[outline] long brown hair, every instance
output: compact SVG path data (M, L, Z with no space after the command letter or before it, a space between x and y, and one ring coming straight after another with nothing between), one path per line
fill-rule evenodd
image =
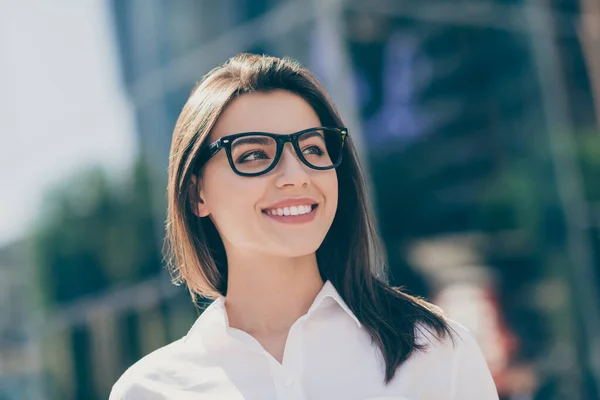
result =
M314 75L291 59L247 54L243 53L232 58L203 77L184 106L175 127L172 140L169 166L167 232L165 243L167 261L175 280L186 284L194 300L199 297L214 298L227 293L227 262L222 241L210 218L197 218L191 210L190 203L197 191L191 184L191 176L202 168L198 160L205 149L210 132L223 110L235 97L245 93L261 91L286 90L300 96L312 106L324 126L344 126L332 102ZM331 228L317 251L317 261L322 278L331 282L371 336L374 344L380 349L385 361L385 384L391 381L397 368L414 352L425 350L425 345L417 342L417 329L432 331L439 340L451 335L450 328L436 307L387 284L384 257L373 223L373 216L366 191L365 179L350 135L344 149L343 161L337 169L339 198L337 211Z

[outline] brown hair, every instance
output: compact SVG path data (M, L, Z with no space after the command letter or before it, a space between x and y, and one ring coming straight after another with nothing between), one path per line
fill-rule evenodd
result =
M239 54L205 75L193 91L177 120L172 139L168 183L168 205L166 245L167 260L176 281L187 284L194 301L197 296L208 298L227 295L227 262L222 241L210 218L198 218L192 212L190 202L194 195L191 178L202 166L198 163L199 156L205 149L210 132L223 110L235 97L245 93L261 91L286 90L300 96L312 106L324 126L343 124L332 102L314 75L291 59L247 54ZM331 228L317 251L317 261L322 278L331 282L371 336L374 344L381 350L385 363L385 382L389 383L398 367L414 352L425 350L425 345L416 341L417 329L432 330L439 341L450 335L450 328L435 306L390 286L385 281L385 265L383 253L375 230L364 177L350 134L344 149L343 161L337 169L339 197L338 208Z

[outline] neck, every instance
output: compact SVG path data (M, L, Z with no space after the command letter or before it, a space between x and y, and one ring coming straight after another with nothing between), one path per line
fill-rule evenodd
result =
M228 284L225 305L230 326L244 331L250 334L263 335L282 334L287 333L294 322L308 311L316 296L323 286L323 281L319 272L315 253L310 255L293 258L269 257L263 254L254 256L246 254L242 256L228 256Z

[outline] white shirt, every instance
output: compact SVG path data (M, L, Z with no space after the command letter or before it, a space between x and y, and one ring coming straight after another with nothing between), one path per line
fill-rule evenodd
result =
M416 353L399 367L393 380L386 386L384 382L384 364L378 348L371 343L370 336L328 280L316 297L308 312L297 320L290 329L281 364L263 348L256 339L243 331L229 327L223 296L218 298L201 314L186 336L147 355L127 370L114 385L109 400L217 399L222 400L254 399L317 400L479 400L498 399L496 389L483 356L473 337L461 324L448 320L457 335L454 346L449 339L440 343L422 328L417 341L429 343L429 350L424 353Z

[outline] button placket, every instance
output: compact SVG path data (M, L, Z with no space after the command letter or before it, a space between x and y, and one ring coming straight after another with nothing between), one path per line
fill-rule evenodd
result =
M282 362L288 371L292 371L297 378L301 378L303 372L302 359L304 345L303 332L305 324L306 314L298 319L295 324L291 327L286 344L286 347L284 351L284 356Z
M294 400L306 400L301 386L296 378L291 375L288 371L282 370L280 376L276 379L278 384L276 384L277 388L277 399Z
M282 364L275 361L271 364L274 375L274 382L277 389L277 398L281 399L302 400L306 399L302 388L300 382L302 371L302 327L305 315L297 320L290 329L286 343Z

